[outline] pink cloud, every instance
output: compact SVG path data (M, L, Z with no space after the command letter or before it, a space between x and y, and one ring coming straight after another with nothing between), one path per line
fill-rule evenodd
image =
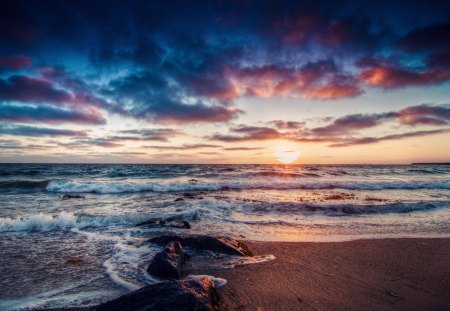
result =
M428 69L421 71L416 71L388 65L380 65L365 69L358 75L358 80L366 84L373 86L387 89L404 87L434 84L443 82L450 79L450 71L442 69Z

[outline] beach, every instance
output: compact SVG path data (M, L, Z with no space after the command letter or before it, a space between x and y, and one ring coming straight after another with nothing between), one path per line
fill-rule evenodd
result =
M233 269L188 269L185 273L208 274L226 279L228 283L219 290L224 300L231 310L410 310L450 310L450 239L371 239L343 242L319 243L297 242L248 242L249 246L256 255L271 253L277 258L260 264L237 266Z

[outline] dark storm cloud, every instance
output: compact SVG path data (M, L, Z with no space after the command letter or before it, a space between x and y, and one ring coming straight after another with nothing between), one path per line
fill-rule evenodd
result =
M7 79L0 79L0 100L10 100L26 102L31 102L58 103L70 102L72 98L71 94L64 90L55 88L50 82L37 78L26 76L21 76L15 75L10 77Z
M63 109L51 106L42 105L38 106L28 105L16 105L0 103L0 121L6 122L27 123L45 123L54 124L65 123L88 124L104 124L106 120L103 115L96 110L85 111L83 110L73 110Z
M448 35L450 32L450 21L445 21L447 22L429 24L425 26L415 28L408 32L404 37L399 40L399 46L403 49L409 51L422 51L433 50L450 47L450 44Z
M118 103L131 102L135 104L129 109L123 109L123 105L119 105L117 112L131 116L135 118L151 120L161 123L176 124L203 122L227 122L237 117L242 111L238 109L215 104L209 105L196 98L194 102L187 102L183 97L183 90L172 82L171 83L169 78L163 77L151 72L143 72L112 81L104 91L105 94L112 97Z
M3 78L0 82L0 95L2 100L88 106L125 116L152 122L174 124L228 122L238 117L242 112L234 106L236 99L244 97L300 96L316 100L331 100L356 97L363 94L367 86L389 89L411 86L419 87L446 82L449 78L448 4L442 1L430 5L415 1L367 1L363 3L355 1L284 1L280 4L273 1L197 1L190 3L179 1L111 1L107 4L95 1L22 1L2 2L0 9L0 68L11 70L28 69L32 64L47 63L45 67L35 71L38 75L17 75ZM380 58L387 55L393 58L393 63L353 68L354 60L371 57ZM84 73L76 77L60 69L53 62L63 63L72 70ZM404 60L412 57L419 67L404 66ZM403 51L413 52L407 57ZM414 19L418 25L410 23Z
M9 70L13 71L18 70L30 68L32 65L32 61L30 57L23 55L7 55L3 56L0 56L0 72L4 71Z

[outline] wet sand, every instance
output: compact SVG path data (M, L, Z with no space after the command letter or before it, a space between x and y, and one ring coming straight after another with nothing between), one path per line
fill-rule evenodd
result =
M224 278L229 282L219 290L230 310L268 310L272 311L283 310L450 310L450 239L378 239L334 243L280 242L247 242L256 255L274 254L277 259L264 263L240 266L230 269L210 270L206 269L194 270L189 267L187 273L206 274Z

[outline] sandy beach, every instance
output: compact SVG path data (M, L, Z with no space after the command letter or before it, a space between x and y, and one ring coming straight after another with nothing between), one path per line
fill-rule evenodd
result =
M254 242L247 242L256 255L269 254L275 255L276 259L265 263L240 266L234 268L211 271L207 269L186 269L186 273L209 274L224 278L229 282L219 290L230 310L450 310L450 239L378 239L328 243Z

